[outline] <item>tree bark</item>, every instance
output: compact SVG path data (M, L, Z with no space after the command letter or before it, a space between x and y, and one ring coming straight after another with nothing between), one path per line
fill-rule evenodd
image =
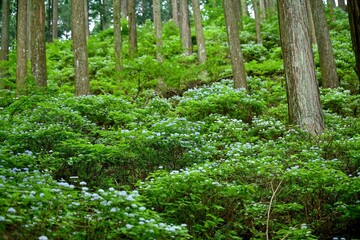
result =
M53 12L52 29L52 39L53 41L58 38L58 0L53 0Z
M262 41L261 26L261 17L259 13L259 7L257 3L258 3L258 0L252 0L253 7L255 19L255 24L256 32L257 44L262 45Z
M358 76L360 82L360 2L357 0L348 0L348 4L349 20L351 32L351 36L353 48L355 55L356 65L355 69Z
M336 5L335 0L327 0L327 4L330 11L331 19L332 22L336 21L335 20L334 9Z
M190 22L189 17L188 0L179 0L180 16L180 34L182 43L182 47L184 52L184 54L188 55L192 54L193 50L191 36Z
M291 124L296 124L302 129L316 135L322 133L324 128L324 122L319 93L319 89L317 84L313 54L308 29L308 19L304 0L278 0L279 25L280 27L281 41L286 79L286 85L288 105L289 120Z
M71 14L72 32L73 48L74 56L75 78L75 95L77 96L90 94L90 85L88 69L88 55L87 50L86 39L85 10L84 1L75 0L71 0Z
M3 0L2 3L2 19L1 40L1 50L0 61L8 61L9 47L9 43L10 23L10 0ZM5 67L0 67L0 89L2 89L5 87L5 83L4 78L6 78L8 71Z
M27 77L26 58L26 53L27 31L27 0L18 0L17 9L17 46L16 44L17 49L17 53L16 76L16 80L17 96L21 95L26 94L26 81Z
M87 41L90 35L89 24L89 4L88 0L84 0L84 5L85 21L85 33L86 39Z
M46 56L46 47L45 24L45 9L43 0L32 0L31 3L31 66L32 74L38 86L42 87L46 87L47 85Z
M205 41L203 29L201 12L199 0L192 0L193 11L195 24L196 37L198 52L198 59L200 64L201 64L205 63L207 57L206 52Z
M244 16L249 16L249 14L247 2L246 0L241 0L241 5L242 11L241 9L242 13L241 15Z
M129 32L129 40L130 44L129 53L130 57L134 57L137 51L137 39L136 24L135 5L135 0L128 0L128 6Z
M311 0L311 5L312 15L315 27L315 30L318 48L320 61L320 65L322 78L322 84L324 88L337 88L339 85L339 81L336 70L336 66L330 37L326 20L326 17L322 0Z
M121 26L121 0L113 0L113 15L114 21L113 19L114 25L114 49L115 65L115 69L118 73L121 72L122 68L122 45Z
M122 18L127 19L128 15L128 11L127 0L121 0L121 10Z
M313 44L317 44L317 40L316 38L314 22L312 14L311 6L310 1L312 0L305 0L306 2L307 13L309 22L309 28L311 39L311 43Z
M153 14L156 40L156 51L157 59L159 62L163 62L162 51L162 45L163 47L162 40L162 29L161 10L161 1L159 0L153 0Z
M173 0L171 1L172 5L172 18L173 20L176 24L177 25L179 26L179 17L178 4L178 0Z
M243 56L239 37L237 20L234 11L232 0L223 0L224 13L225 17L229 48L230 50L230 56L232 64L232 68L234 81L234 87L238 89L238 88L242 88L247 89L246 74Z
M27 60L31 61L31 10L31 0L27 0L27 31L27 38L26 42L27 46L26 45L27 50L27 54L26 56Z
M339 6L342 10L347 11L347 7L345 1L346 0L338 0L338 8Z

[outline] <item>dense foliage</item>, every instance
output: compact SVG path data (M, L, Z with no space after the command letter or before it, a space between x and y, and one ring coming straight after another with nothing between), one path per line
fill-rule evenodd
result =
M75 97L72 93L74 74L70 41L58 41L47 46L48 62L49 90L31 88L29 95L15 98L14 88L15 76L14 52L9 59L10 75L7 81L7 90L0 90L0 235L2 239L83 239L96 238L121 239L267 239L321 239L333 237L359 238L360 210L360 158L359 83L352 67L354 62L345 14L339 11L331 31L341 84L340 89L321 89L321 95L327 130L318 138L287 124L286 97L276 18L272 18L263 24L264 46L254 44L254 22L250 19L244 19L244 30L241 35L248 74L249 94L242 90L234 90L227 50L225 29L211 19L204 25L207 42L208 60L204 66L197 66L196 55L182 56L178 31L172 21L164 25L164 64L156 62L152 23L146 22L139 30L139 54L135 59L128 58L127 28L123 27L125 66L121 76L115 76L113 68L112 28L90 38L89 55L92 96Z

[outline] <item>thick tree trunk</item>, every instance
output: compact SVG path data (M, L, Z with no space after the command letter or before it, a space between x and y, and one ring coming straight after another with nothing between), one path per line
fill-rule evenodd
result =
M314 22L312 14L311 6L310 1L312 0L305 0L306 2L307 13L309 22L309 28L311 39L311 43L313 44L317 44L317 42L316 38Z
M230 55L232 63L233 76L234 80L234 88L242 88L247 89L246 74L243 56L238 32L238 26L236 18L234 11L232 0L223 0L224 12L225 17L229 48L230 50Z
M336 66L330 37L326 20L326 17L322 0L311 0L311 5L312 15L315 27L315 30L318 48L320 60L321 73L322 77L322 84L324 88L337 88L339 85L339 81L336 70Z
M173 20L176 24L177 25L179 26L179 17L178 4L178 0L173 0L171 1L172 5L172 18Z
M348 4L349 20L350 25L352 42L354 53L355 53L356 65L355 69L360 81L360 2L357 0L348 0Z
M121 26L121 0L113 0L113 9L114 37L114 51L115 65L115 69L118 73L121 72L122 68L122 45Z
M88 57L86 39L85 10L84 1L80 0L71 0L71 12L72 34L73 46L75 69L75 92L76 96L85 95L90 95L90 85L88 69Z
M163 60L162 53L162 30L161 11L161 1L159 0L153 0L153 14L155 30L156 40L156 48L157 60L160 62L164 61Z
M3 0L2 3L2 19L1 40L1 50L0 61L7 61L8 59L9 47L9 43L10 23L10 0ZM2 89L5 87L5 83L4 78L6 78L8 71L5 67L0 67L0 89Z
M45 9L43 0L32 0L31 3L31 64L32 74L38 86L42 87L46 87L47 85L46 56L46 47L45 24Z
M189 0L179 0L180 16L180 34L182 43L182 47L185 54L188 55L192 54L193 49L192 48L191 33L189 16L188 1Z
M257 44L262 45L262 41L261 26L261 17L259 13L259 7L257 3L258 3L258 0L252 0L253 7L255 20L256 36L257 40Z
M130 44L129 53L131 57L134 57L137 51L137 37L136 24L135 5L135 0L128 0L128 6L129 32L129 40Z
M205 63L207 57L206 52L205 41L203 29L201 12L200 9L200 5L199 0L192 0L193 11L195 24L196 37L198 52L198 59L200 64L201 64Z
M53 12L52 29L52 39L53 41L57 39L58 37L58 0L53 0Z
M308 21L305 2L304 0L278 0L278 6L279 20L281 39L281 45L283 54L287 93L289 120L291 124L299 125L302 129L314 134L322 134L324 127L324 122L316 76L313 54L307 25Z
M17 53L16 76L17 96L21 95L26 94L26 81L27 77L26 58L26 53L27 31L27 0L18 0L17 11Z

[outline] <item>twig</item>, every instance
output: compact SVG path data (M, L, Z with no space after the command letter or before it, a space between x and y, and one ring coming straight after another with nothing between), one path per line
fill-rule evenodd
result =
M274 190L272 181L270 182L272 191L273 192L270 200L267 216L266 227L266 239L269 240L269 223L271 210L272 204L276 195L276 194L280 187L284 179L282 179L279 183L276 189Z

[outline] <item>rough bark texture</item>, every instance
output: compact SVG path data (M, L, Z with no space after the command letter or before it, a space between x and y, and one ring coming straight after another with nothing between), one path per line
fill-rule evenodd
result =
M286 80L286 85L288 104L289 122L298 125L303 129L313 134L322 134L324 127L324 123L317 82L313 54L308 29L308 21L306 9L305 0L278 0L278 6L279 20L281 39L281 44L283 55Z
M338 0L338 8L339 6L342 10L347 11L347 7L345 1L346 0Z
M129 53L131 57L134 57L137 51L137 38L136 25L135 4L135 0L128 0L128 12L129 36L129 40L130 44Z
M27 0L18 0L17 13L17 57L16 74L16 78L17 96L21 95L26 94L26 80L27 76L26 59L26 53L27 31Z
M311 7L314 24L319 54L322 80L322 86L325 88L337 88L339 85L339 81L336 70L336 66L334 58L333 50L330 37L326 20L326 17L322 0L311 0Z
M360 4L359 0L348 0L348 6L349 18L351 33L353 49L355 54L356 64L356 65L355 69L360 81Z
M121 26L121 0L113 0L113 10L114 38L114 48L115 66L115 70L119 73L122 69L122 45Z
M171 1L172 7L172 17L173 21L177 24L175 25L179 25L179 17L178 4L178 0L173 0Z
M200 5L199 0L192 0L193 11L195 24L196 36L197 45L198 51L198 55L199 63L202 64L206 61L207 56L206 53L205 40L203 31L202 18L200 9Z
M0 61L6 61L8 60L9 46L9 41L10 21L10 0L3 0L2 3L2 19L1 40L1 50ZM4 67L0 67L0 89L2 89L5 87L4 78L6 77L7 73L7 69Z
M85 21L85 31L86 39L87 41L90 35L89 24L89 4L88 0L84 0L84 5Z
M127 19L128 15L128 11L127 0L121 0L121 10L122 18Z
M27 0L27 21L27 38L26 42L27 46L26 45L27 51L26 59L30 61L31 57L31 10L31 0Z
M31 0L31 66L32 74L38 86L42 87L46 87L47 85L46 56L46 47L45 24L45 9L43 0Z
M53 0L53 12L52 29L52 40L54 40L58 38L58 0Z
M164 61L163 60L162 53L162 45L163 47L162 40L162 30L161 11L161 4L160 0L153 0L153 14L155 31L156 39L156 48L157 60L160 62Z
M88 55L87 50L86 37L85 12L84 1L71 0L71 10L72 36L73 44L75 75L75 93L77 96L84 95L90 95L90 85L88 69Z
M179 0L180 16L180 37L181 35L182 46L184 53L188 55L192 54L193 49L192 48L191 33L190 26L189 13L188 4L188 0Z
M247 89L246 74L243 56L241 48L238 30L237 20L235 19L235 15L232 0L224 0L223 2L225 19L228 38L228 42L230 51L230 55L232 63L233 76L234 80L234 88L243 88Z
M308 17L309 23L309 28L311 39L311 43L313 44L317 44L317 42L316 38L314 22L311 9L311 5L310 1L312 0L304 0L306 1L306 5Z
M257 44L262 45L262 41L261 26L261 17L259 13L259 11L258 0L252 0L253 7L255 19L255 24L256 32Z

